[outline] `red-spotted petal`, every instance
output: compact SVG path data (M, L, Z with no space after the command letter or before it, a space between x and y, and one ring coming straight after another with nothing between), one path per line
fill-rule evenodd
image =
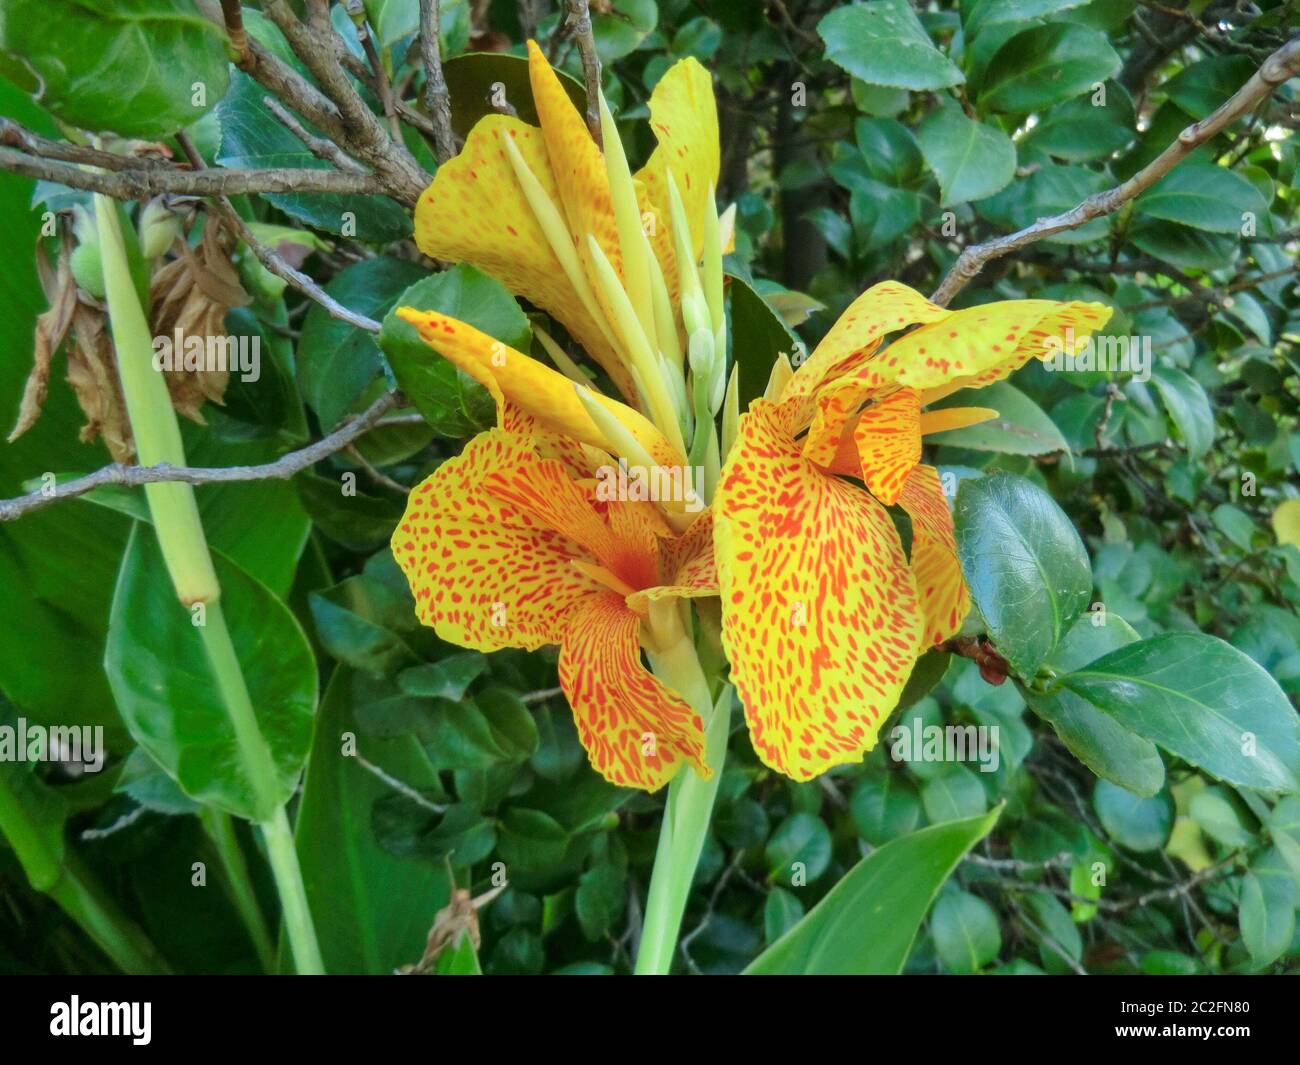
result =
M933 466L917 465L912 469L903 486L898 502L911 518L913 531L911 558L917 590L926 620L926 627L922 642L923 648L940 643L959 631L970 609L970 595L958 560L953 521L938 471Z
M411 587L419 619L451 643L486 651L507 647L533 649L559 641L567 629L570 610L603 587L573 567L571 559L583 553L577 544L533 515L494 496L486 487L491 478L537 460L531 439L497 429L479 434L468 443L461 455L448 460L410 493L406 510L392 537L392 550Z
M920 408L917 394L908 388L885 397L865 410L858 421L854 433L863 479L876 498L889 506L897 502L905 480L921 458Z
M915 662L923 625L911 571L897 532L886 510L861 488L828 474L803 458L777 407L760 399L740 420L739 433L714 500L715 539L723 615L723 638L756 750L764 763L799 780L809 779L837 764L855 762L875 744L880 727L895 705Z
M686 761L705 778L711 773L704 760L703 719L688 703L653 676L642 664L639 644L640 616L628 608L617 594L606 592L590 597L574 612L562 644L559 665L560 682L572 706L580 738L594 768L613 784L653 791L665 785Z

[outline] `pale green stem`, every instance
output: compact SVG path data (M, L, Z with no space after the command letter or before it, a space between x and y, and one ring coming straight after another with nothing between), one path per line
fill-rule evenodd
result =
M199 818L219 857L229 890L230 897L244 924L256 951L262 970L267 973L275 972L275 949L253 887L244 855L238 841L231 816L209 805L200 811Z
M215 680L233 728L242 766L253 792L258 822L262 828L298 972L323 973L319 949L306 905L305 892L283 805L278 801L277 770L260 729L219 601L220 591L191 485L179 483L147 484L146 496L163 556L180 601L186 605L205 603L205 624L198 626ZM164 462L179 466L187 465L180 430L163 375L152 366L152 343L149 328L132 278L126 240L114 202L104 195L94 196L107 302L123 394L140 462L146 466ZM291 840L286 853L280 837Z
M701 715L705 723L707 762L713 773L706 781L688 766L682 768L670 784L654 867L652 872L635 972L640 975L668 973L671 967L689 894L703 847L724 764L730 713L731 691L725 684L715 704L694 646L689 637L684 636L664 652L648 654L655 673L668 686L682 695Z
M139 927L122 913L110 897L80 867L73 857L68 856L61 878L48 890L48 894L70 915L123 972L130 974L148 974L169 973L169 968L152 943Z

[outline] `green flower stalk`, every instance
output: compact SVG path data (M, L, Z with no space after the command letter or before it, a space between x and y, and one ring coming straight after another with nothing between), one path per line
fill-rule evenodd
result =
M288 938L299 973L324 973L286 812L276 796L276 771L269 747L262 735L220 605L220 591L192 486L180 483L146 484L146 496L163 557L179 599L187 607L200 602L205 606L205 622L200 628L209 664L235 734L241 761L257 801L259 823L280 898ZM114 202L104 195L95 195L95 210L106 296L125 403L140 463L147 466L161 464L186 465L180 429L164 378L152 365L152 342L128 252L126 227Z

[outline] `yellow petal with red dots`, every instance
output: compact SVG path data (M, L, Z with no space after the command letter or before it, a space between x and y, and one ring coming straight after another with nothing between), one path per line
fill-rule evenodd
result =
M502 138L510 137L549 198L558 205L560 196L541 131L509 116L491 115L476 123L460 153L442 166L416 205L414 223L416 243L427 256L451 262L466 262L498 279L512 293L520 295L555 317L607 373L626 397L636 394L629 374L575 291L527 201L503 147Z
M449 459L410 493L404 515L392 535L392 551L413 592L418 619L451 643L486 651L512 646L531 650L560 641L568 628L568 613L587 597L601 590L601 586L570 566L576 545L538 518L497 498L485 488L491 478L536 460L533 441L497 428L474 437L459 456Z
M641 619L616 593L604 592L588 598L574 613L562 643L558 667L560 683L572 707L579 736L593 767L612 784L655 791L669 781L685 761L706 779L712 772L705 763L703 723L698 712L656 678L642 665L639 640Z
M529 40L528 45L530 82L551 168L558 190L558 201L562 206L580 259L608 321L612 321L607 301L596 282L597 276L587 242L588 234L594 238L619 277L623 277L622 252L604 159L584 120L536 42Z
M808 780L835 765L854 762L873 747L912 670L923 629L923 619L906 555L887 511L866 492L804 460L782 409L760 399L740 421L739 432L714 500L715 543L723 617L723 640L732 668L731 678L744 704L754 746L764 763L798 780Z
M574 392L574 384L561 374L464 322L436 312L400 307L395 313L414 327L425 342L486 387L497 401L499 417L504 413L506 401L511 401L551 431L611 452L615 447L602 433ZM659 464L682 467L686 460L648 419L628 406L596 394L594 400L611 413Z
M917 389L933 389L961 379L970 387L981 387L1006 376L1032 358L1047 358L1068 340L1073 347L1107 322L1112 310L1100 303L1019 300L991 303L957 311L941 320L917 329L891 344L874 363L884 378Z
M718 117L711 75L695 58L688 58L677 62L658 80L649 100L650 125L658 144L646 164L635 176L642 186L642 210L653 212L654 226L646 233L664 274L671 301L676 306L680 290L673 239L667 173L672 169L683 204L694 252L698 255L702 248L705 210L713 206L707 202L718 182L720 170Z
M952 313L932 303L910 287L894 281L886 281L874 285L859 296L843 313L806 361L802 363L782 394L782 401L813 395L826 382L850 373L870 361L884 336L919 323L940 321ZM864 378L864 383L871 384L871 378Z
M908 475L898 501L911 518L913 531L911 557L917 591L925 617L925 629L922 639L923 649L942 642L959 631L970 609L971 601L958 558L953 521L938 471L932 466L918 464Z
M889 506L897 502L905 481L921 458L921 439L919 397L911 389L904 389L887 396L863 412L853 432L864 482L877 499Z
M660 572L664 583L643 589L628 597L626 605L642 614L648 609L649 602L667 598L697 598L717 596L719 586L713 540L713 511L705 510L681 536L659 540Z

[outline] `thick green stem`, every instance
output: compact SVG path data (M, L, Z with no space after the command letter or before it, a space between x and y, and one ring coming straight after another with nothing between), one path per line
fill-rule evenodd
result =
M305 891L284 808L280 801L276 767L258 725L245 680L219 602L220 591L191 485L178 483L146 485L146 497L167 568L182 604L205 603L205 624L198 626L215 680L236 737L241 763L252 789L259 823L262 828L298 972L323 973L319 948L306 903ZM107 301L123 394L139 460L147 466L163 462L186 465L180 429L163 375L153 367L151 334L132 275L126 240L116 204L106 196L95 195L96 217Z
M278 806L272 819L260 825L272 872L280 889L285 931L294 956L298 973L323 974L325 970L310 912L291 829L283 806Z
M200 820L219 857L231 900L239 913L256 951L262 970L268 973L275 971L275 948L250 879L246 860L238 841L231 816L211 806L201 809Z
M731 691L725 684L715 703L692 641L685 634L665 651L648 655L657 676L697 708L705 722L706 760L713 772L706 781L687 765L671 782L648 895L640 945L635 965L636 974L666 974L670 970L686 905L709 824L725 758L730 713Z

